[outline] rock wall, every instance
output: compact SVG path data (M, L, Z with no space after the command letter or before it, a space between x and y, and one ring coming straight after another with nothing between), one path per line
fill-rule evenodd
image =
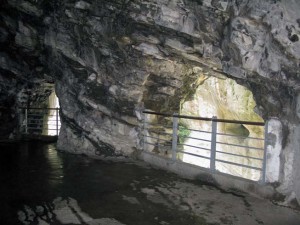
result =
M51 82L56 84L56 92L60 100L63 127L59 139L58 146L62 149L79 153L112 155L116 154L133 155L139 148L139 115L142 108L163 112L178 111L181 103L187 101L194 93L198 85L200 76L225 76L233 78L252 92L257 105L257 113L264 118L277 117L282 124L283 146L278 190L285 195L290 195L300 199L298 176L296 170L299 166L299 122L298 109L300 81L299 63L300 55L300 21L298 17L300 6L296 0L277 1L241 0L236 1L206 0L110 0L81 1L67 0L2 0L0 12L1 19L0 24L0 104L5 105L10 109L1 114L1 120L6 117L14 119L15 108L20 105L37 104L42 101L38 96L47 96L41 87L42 83ZM10 133L13 129L8 129L5 133Z
M49 64L56 74L57 93L61 102L63 119L67 122L68 126L77 127L81 132L81 136L98 146L108 146L116 152L128 155L133 154L139 146L138 139L138 121L135 113L143 107L158 111L178 111L180 101L188 96L193 91L190 87L197 79L200 73L209 73L211 66L220 67L214 60L202 60L201 55L206 54L208 59L211 55L212 42L220 42L222 29L216 30L212 28L223 27L225 15L221 11L214 12L210 9L196 2L188 2L191 11L177 1L143 1L117 1L113 2L101 1L90 3L80 1L73 4L69 3L57 9L52 17L48 18L49 28L45 35L45 46L51 50L52 60ZM201 18L208 20L215 20L214 24L207 23L202 29L209 29L213 33L205 33L198 28L197 10L203 11ZM60 138L58 143L60 148L68 150L70 146L65 138ZM194 69L195 65L201 66L198 70ZM208 43L203 42L204 37Z

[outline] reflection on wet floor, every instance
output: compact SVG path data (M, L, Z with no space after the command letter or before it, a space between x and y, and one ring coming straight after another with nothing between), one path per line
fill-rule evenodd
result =
M79 206L76 200L71 198L65 198L57 197L53 202L49 203L45 203L44 205L40 205L33 208L29 207L30 206L25 205L23 210L18 210L18 218L21 223L26 224L31 224L35 223L40 224L82 224L117 225L121 225L123 224L113 219L107 218L95 219L91 218L88 214L84 213Z
M196 182L188 181L170 173L152 168L142 163L135 163L129 160L106 161L93 159L78 155L72 155L56 151L55 145L31 143L1 145L0 170L0 199L1 203L0 224L83 224L118 225L122 224L129 225L150 225L154 224L169 225L242 224L290 224L300 224L300 213L286 208L276 206L267 201L246 196L237 196L230 193L225 193L213 187Z

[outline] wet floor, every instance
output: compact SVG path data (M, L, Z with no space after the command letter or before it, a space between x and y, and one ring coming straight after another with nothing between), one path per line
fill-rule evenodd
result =
M54 144L29 143L0 145L0 202L1 206L0 217L0 224L80 224L119 225L123 224L130 225L185 225L226 224L267 224L274 225L279 224L300 225L300 213L287 208L274 205L268 201L251 197L242 197L223 192L213 187L183 179L173 174L160 170L154 169L141 163L137 164L130 161L106 161L88 158L84 156L73 155L56 151Z

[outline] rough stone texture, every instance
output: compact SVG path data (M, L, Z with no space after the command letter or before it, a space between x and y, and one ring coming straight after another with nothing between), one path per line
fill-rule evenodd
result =
M185 101L194 93L199 75L214 76L225 75L234 79L251 90L257 103L257 112L265 119L276 116L282 122L283 143L280 180L280 192L300 199L299 184L296 180L299 167L299 115L296 100L300 90L300 74L299 70L300 50L300 24L298 14L300 7L296 0L278 1L243 0L233 1L191 0L187 1L171 0L143 0L83 1L65 0L61 1L2 0L0 12L0 80L0 105L9 108L1 111L1 121L14 120L17 105L38 105L44 98L37 97L47 95L40 83L55 82L57 93L61 103L63 128L59 140L59 148L72 151L75 146L86 146L89 150L79 150L88 154L118 154L131 155L140 147L137 137L139 136L138 117L142 108L163 112L178 111L180 103ZM8 126L2 136L9 135L14 128ZM43 93L32 97L33 93ZM103 149L109 149L108 153Z
M282 149L282 125L278 119L276 118L271 118L268 122L268 131L267 140L268 146L267 144L266 165L266 181L272 183L278 182L280 178L280 157Z

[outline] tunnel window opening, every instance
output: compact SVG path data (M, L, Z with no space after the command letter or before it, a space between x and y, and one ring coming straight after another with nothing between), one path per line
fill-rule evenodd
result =
M246 121L264 122L262 118L255 112L256 103L250 90L238 84L234 80L227 78L221 78L211 77L206 80L197 89L192 99L183 103L181 106L180 114L185 115L210 118L215 116L219 119ZM216 149L216 159L232 162L233 164L229 164L220 162L216 162L216 170L228 174L253 180L257 180L261 179L261 171L237 166L233 163L242 164L250 164L261 169L263 161L254 158L263 158L263 151L251 151L251 147L264 149L264 142L259 140L264 138L264 127L248 125L224 123L217 123L217 131L218 135ZM184 124L188 128L192 130L184 139L182 147L182 151L188 154L180 154L180 159L184 162L195 165L208 168L210 167L210 160L205 159L211 157L211 152L203 150L211 148L210 143L202 140L210 140L211 122L205 121L200 121L184 119L180 119L179 123ZM191 154L201 155L203 158L196 157ZM196 149L190 146L198 146L202 149ZM235 157L231 154L238 154L242 157ZM199 133L192 129L205 131ZM249 146L249 148L242 148L237 146Z
M59 102L53 87L52 91L50 88L50 95L45 96L43 101L39 103L35 103L34 106L21 108L20 123L20 130L21 134L32 135L37 136L41 135L46 136L58 136L59 134L61 125L59 111Z
M42 130L44 131L44 135L54 136L59 135L59 133L61 125L59 112L60 104L59 106L59 101L54 90L53 91L50 95L48 101L48 107L49 109L48 114L46 117L46 129Z

